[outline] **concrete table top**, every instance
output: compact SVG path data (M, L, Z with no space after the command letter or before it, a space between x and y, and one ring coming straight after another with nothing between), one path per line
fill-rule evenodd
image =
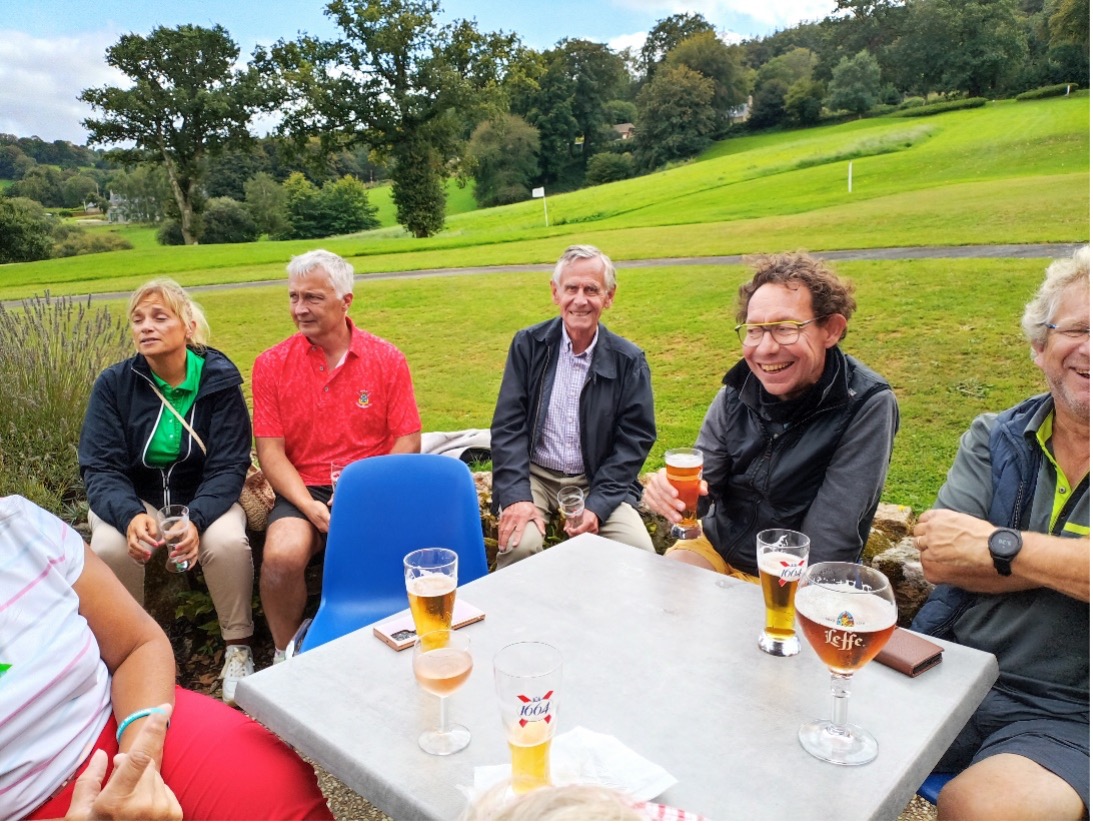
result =
M797 742L800 723L830 716L829 673L806 643L799 656L775 659L755 646L764 621L760 588L586 534L458 589L460 597L485 611L487 619L456 632L471 635L475 667L467 683L449 699L449 717L472 730L469 748L449 757L429 756L417 747L418 734L438 721L438 701L414 682L410 650L394 652L365 628L246 678L238 686L237 701L248 713L392 817L409 820L458 818L467 801L459 786L472 787L474 767L507 763L509 755L496 704L492 667L493 653L513 641L536 640L555 644L566 658L557 708L560 734L578 726L613 736L678 779L657 801L716 819L894 820L994 682L998 670L994 656L946 642L943 664L913 679L873 662L853 677L848 720L867 728L881 744L878 759L862 767L839 767L812 758Z

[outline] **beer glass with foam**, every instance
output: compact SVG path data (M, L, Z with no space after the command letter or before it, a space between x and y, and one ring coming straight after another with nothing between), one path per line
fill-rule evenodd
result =
M439 726L435 729L423 732L417 741L424 752L434 755L450 755L465 749L471 740L470 732L465 726L451 723L448 717L447 698L467 681L473 668L473 662L469 637L456 632L437 630L420 635L414 644L413 659L413 671L416 679L423 689L440 698Z
M174 561L174 553L177 543L183 536L190 523L188 506L172 504L159 509L156 516L160 539L167 550L166 568L173 572L186 572L190 566L189 560Z
M511 752L512 764L511 786L514 793L521 794L551 784L550 749L557 725L557 703L562 674L562 655L554 646L540 642L518 642L502 648L494 657L494 674L502 722Z
M855 672L872 660L892 635L896 624L897 612L892 586L882 572L866 566L844 562L823 562L807 567L797 591L795 604L802 633L831 673L831 689L834 699L832 720L818 720L802 725L799 731L799 740L806 751L819 759L841 765L862 765L876 758L879 748L876 739L863 728L847 723L847 709L851 678Z
M693 539L702 535L702 528L697 516L699 493L699 483L702 477L703 455L699 450L691 448L675 448L666 451L665 457L667 480L677 492L678 498L684 502L685 507L680 521L671 527L672 538L683 539Z
M450 631L457 587L458 555L452 550L444 548L423 548L407 554L404 559L404 568L409 604L417 635L421 636L432 631Z
M756 540L757 565L765 606L765 628L758 641L759 649L774 656L793 656L801 651L801 643L795 632L795 617L794 598L802 575L805 569L810 548L810 539L800 532L783 529L768 529L758 533Z

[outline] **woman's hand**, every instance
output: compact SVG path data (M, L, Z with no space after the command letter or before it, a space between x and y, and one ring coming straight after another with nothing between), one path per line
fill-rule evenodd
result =
M101 784L106 772L107 760L105 752L96 750L87 768L75 783L71 803L65 818L69 820L182 820L183 812L174 794L164 782L152 754L162 752L171 705L161 705L167 713L150 715L141 728L129 751L115 756L115 769L105 787Z
M198 559L198 552L200 540L199 533L195 525L191 522L187 522L185 528L177 528L177 533L180 537L177 541L174 548L170 553L169 562L175 564L185 561L189 562L188 568L192 569L196 566Z
M155 519L146 513L141 513L134 517L130 522L127 528L126 535L129 555L136 561L142 564L146 563L151 557L154 549L162 544L159 534L158 527Z

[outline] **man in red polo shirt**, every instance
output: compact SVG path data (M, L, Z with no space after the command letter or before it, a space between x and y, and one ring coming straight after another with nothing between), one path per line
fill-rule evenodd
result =
M295 257L288 265L290 311L299 332L257 357L252 374L255 437L260 464L276 495L265 540L260 578L261 603L275 643L275 663L283 659L283 651L302 621L307 596L303 571L312 555L322 548L330 523L331 463L343 464L374 455L420 451L421 424L406 359L395 346L356 327L347 314L353 298L353 268L346 260L320 248Z

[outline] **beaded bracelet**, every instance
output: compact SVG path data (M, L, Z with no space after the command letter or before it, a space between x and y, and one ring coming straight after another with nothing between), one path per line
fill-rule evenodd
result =
M167 714L165 710L159 707L149 707L134 712L125 718L118 726L116 737L119 744L122 737L128 726L135 721L153 714ZM170 727L170 721L169 719L166 726Z

